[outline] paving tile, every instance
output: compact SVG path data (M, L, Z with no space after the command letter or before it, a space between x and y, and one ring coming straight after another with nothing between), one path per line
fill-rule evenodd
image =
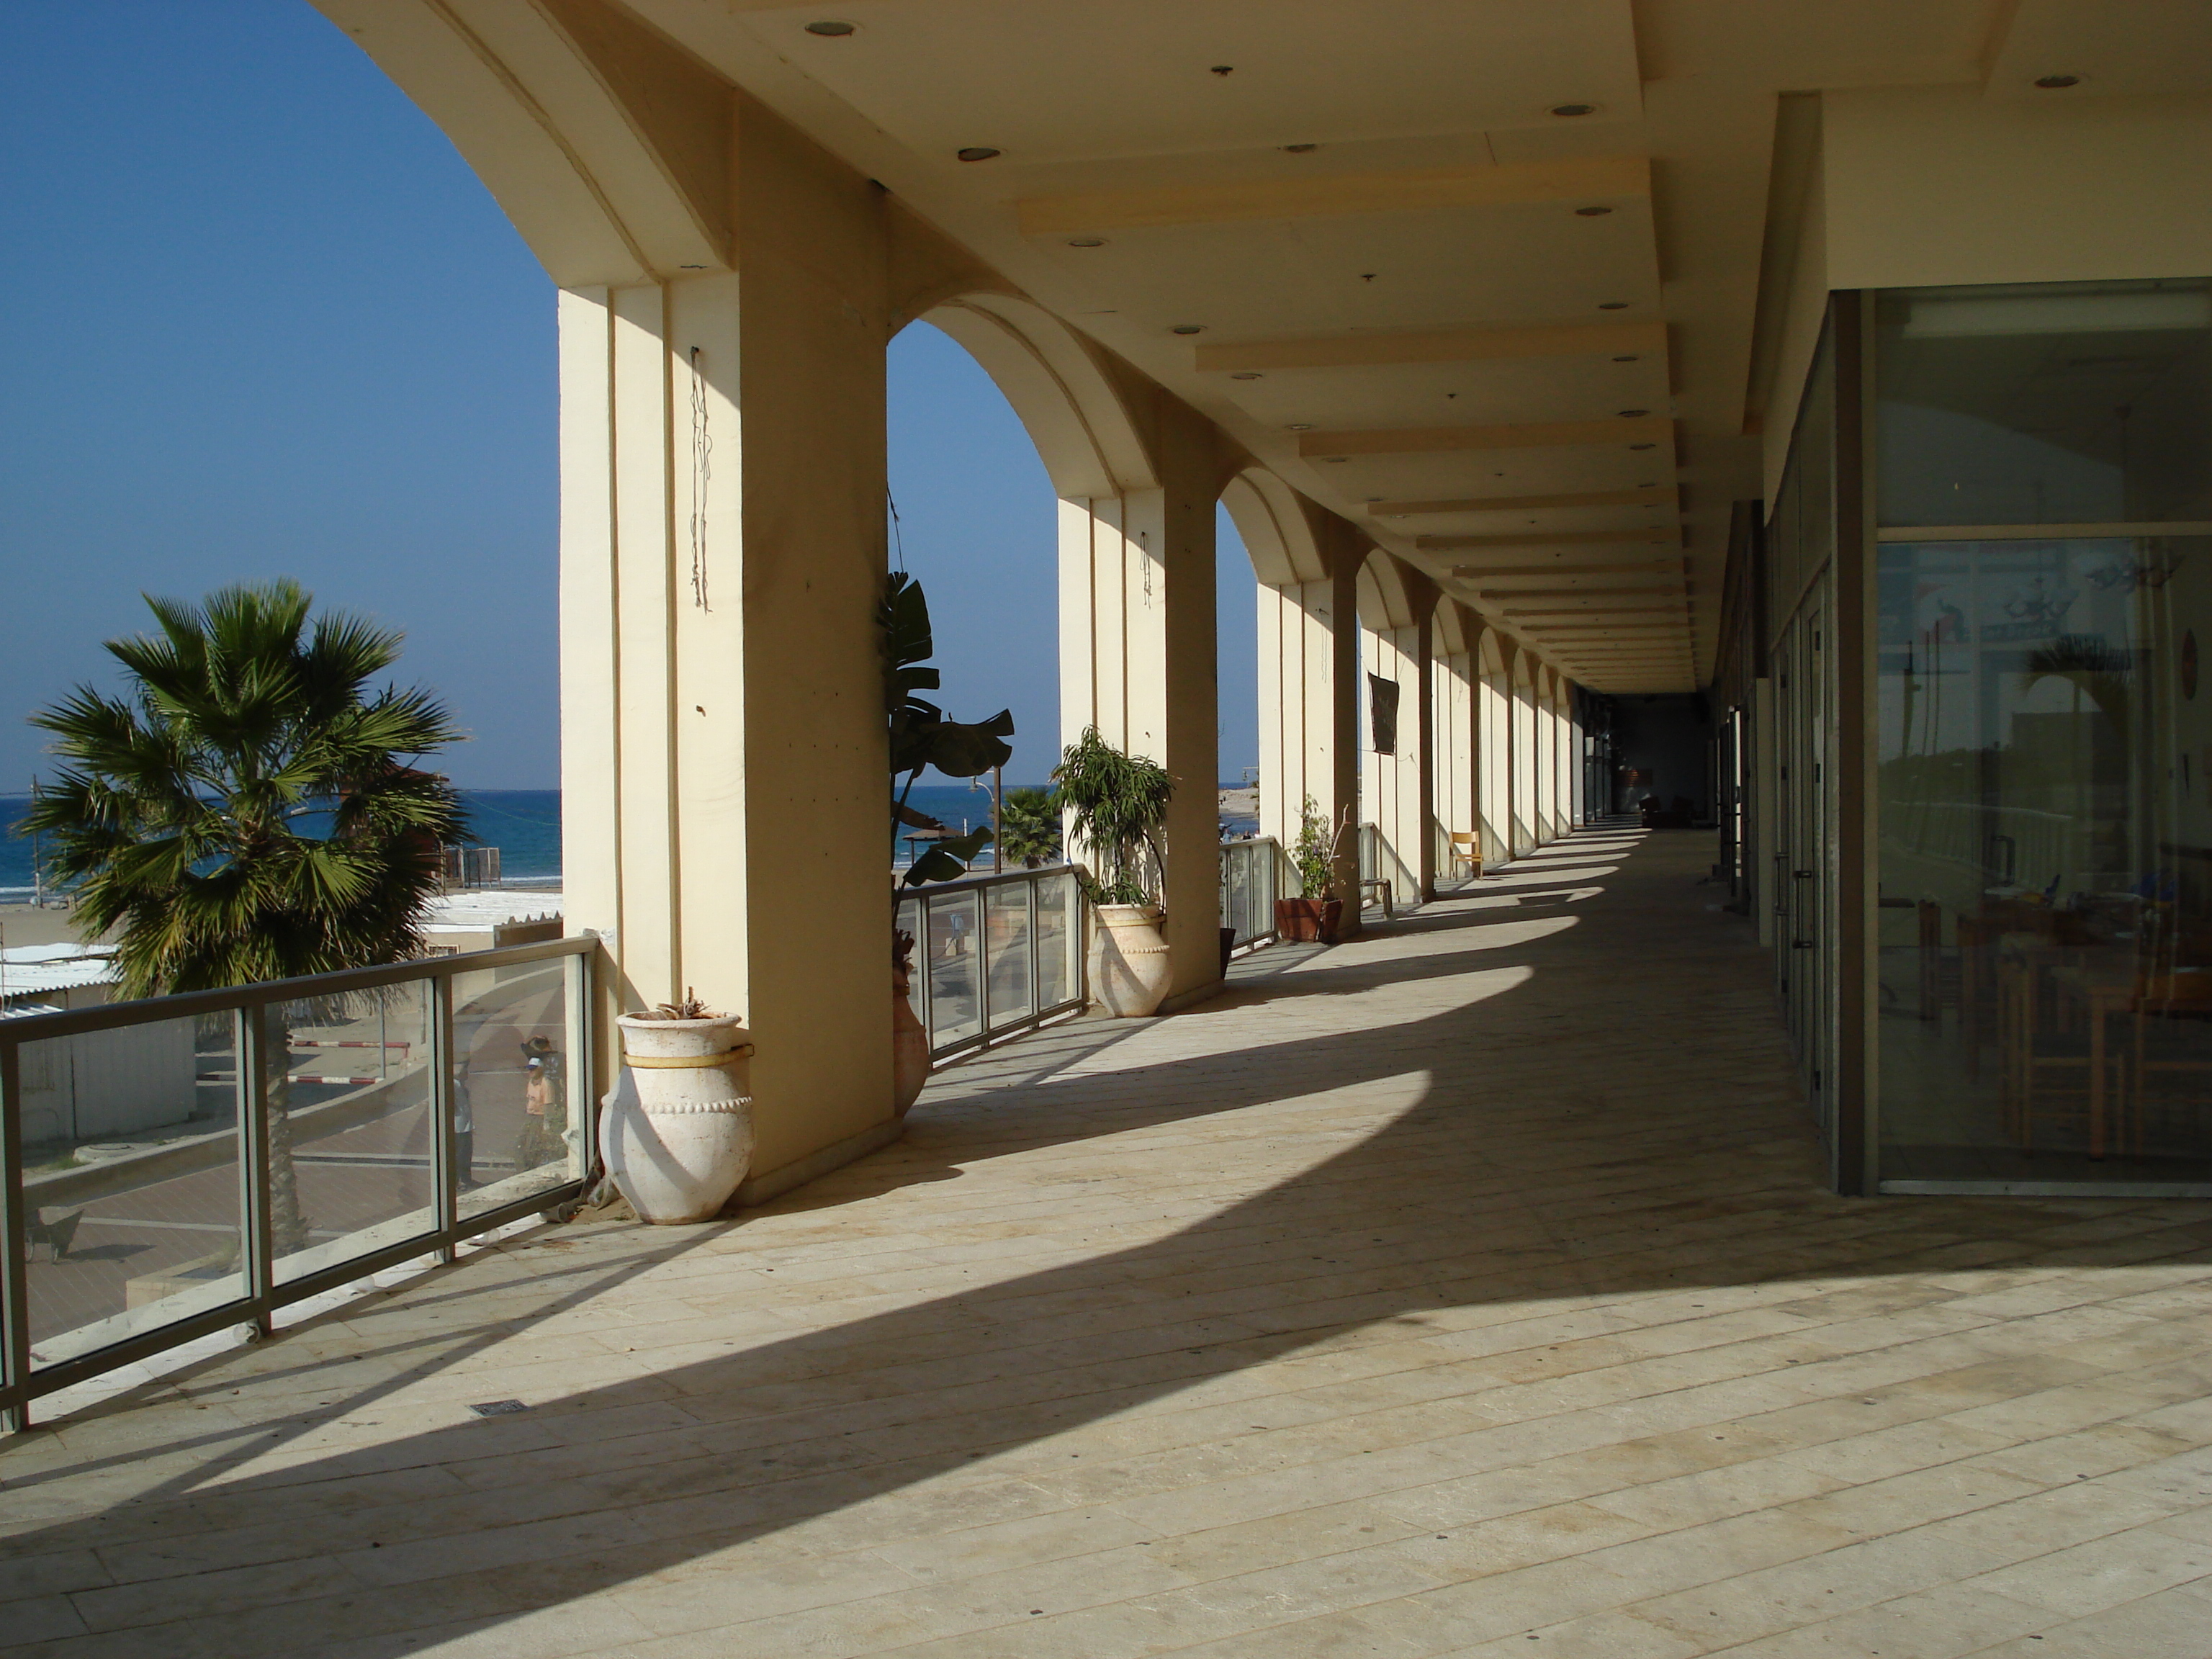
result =
M939 1074L896 1146L737 1219L678 1233L605 1224L538 1229L301 1317L277 1340L113 1379L71 1415L0 1449L0 1651L79 1659L565 1656L904 1655L908 1659L1437 1659L1448 1655L1685 1659L1692 1655L2205 1658L2212 1608L2212 1206L2096 1200L1846 1200L1826 1194L1757 948L1697 896L1709 846L1661 835L1559 848L1350 945L1258 953L1217 1000L1171 1020L1072 1023ZM1579 868L1573 926L1497 902ZM507 1395L530 1409L481 1420L467 1407Z

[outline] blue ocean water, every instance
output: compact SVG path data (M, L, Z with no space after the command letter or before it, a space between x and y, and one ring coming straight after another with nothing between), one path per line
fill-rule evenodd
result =
M474 836L483 844L501 848L503 876L507 881L549 885L557 883L561 873L560 791L463 790ZM18 831L29 801L27 795L0 796L0 902L22 902L33 896L33 842Z
M472 830L478 843L500 848L503 879L511 884L553 886L562 877L560 791L463 790ZM0 796L0 903L27 900L33 890L32 843L16 832L30 799L27 796ZM917 784L908 797L908 805L957 830L988 823L992 811L989 789L957 783ZM1224 829L1233 833L1253 834L1255 824L1224 817ZM902 842L897 857L903 862L908 849ZM1008 783L1006 788L1045 787Z

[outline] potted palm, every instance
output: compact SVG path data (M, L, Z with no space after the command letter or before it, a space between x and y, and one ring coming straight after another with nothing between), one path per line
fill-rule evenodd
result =
M1155 1012L1167 994L1170 969L1169 948L1160 933L1158 884L1164 862L1160 840L1176 781L1156 762L1123 753L1105 742L1095 727L1086 727L1079 742L1069 746L1052 775L1075 833L1096 864L1080 877L1096 919L1090 961L1091 998L1114 1018L1145 1017Z
M1300 830L1291 850L1291 860L1303 892L1300 896L1277 899L1275 906L1277 932L1285 941L1334 944L1338 940L1341 923L1342 901L1334 891L1335 848L1344 828L1340 823L1334 835L1314 799L1308 795L1303 804Z

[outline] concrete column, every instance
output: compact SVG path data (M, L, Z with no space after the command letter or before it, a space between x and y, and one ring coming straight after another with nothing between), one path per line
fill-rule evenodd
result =
M750 104L737 122L732 272L564 294L561 301L563 777L568 922L602 934L601 1087L616 1051L608 1018L694 990L710 1005L742 1014L753 1032L757 1148L744 1199L754 1201L890 1137L886 766L874 614L884 566L885 239L879 191Z
M1429 629L1417 623L1400 627L1368 627L1362 630L1365 672L1398 687L1397 726L1393 753L1374 752L1371 732L1363 732L1363 753L1372 781L1365 797L1367 810L1382 838L1381 862L1375 873L1392 880L1395 901L1402 906L1418 903L1426 890L1421 848L1426 837L1426 793L1423 784L1428 770L1424 745L1431 730L1425 696L1430 683L1423 653Z
M1158 760L1177 781L1165 835L1164 932L1173 962L1169 1005L1201 994L1220 980L1218 944L1218 695L1215 622L1214 511L1218 491L1216 436L1210 422L1164 398L1153 458L1158 487L1087 499L1062 499L1060 522L1062 740L1072 743L1088 725L1123 751Z
M1487 659L1497 649L1495 635L1479 639L1475 654L1476 681L1474 690L1477 742L1475 758L1478 823L1485 867L1500 866L1512 856L1510 788L1510 729L1509 690L1504 667Z
M1524 677L1530 672L1525 663L1516 666L1510 683L1509 793L1510 803L1510 848L1516 858L1534 852L1540 842L1536 826L1535 757L1537 746L1534 688Z
M1320 580L1261 585L1258 601L1261 735L1261 808L1262 833L1275 836L1287 851L1297 837L1304 801L1310 797L1330 826L1359 822L1358 557L1324 548L1330 574ZM1357 836L1347 833L1339 848L1337 876L1340 892L1357 895ZM1347 929L1356 929L1356 920L1347 904Z

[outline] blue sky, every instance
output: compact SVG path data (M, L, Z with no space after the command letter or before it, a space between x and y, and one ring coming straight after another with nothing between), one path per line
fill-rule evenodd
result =
M301 0L15 0L0 15L0 390L9 438L0 448L0 793L15 793L49 763L22 714L107 670L99 641L144 626L140 591L194 598L226 581L295 575L325 604L371 612L409 635L399 678L435 686L475 738L445 763L464 786L544 788L557 781L554 293L544 272L449 143L342 34ZM986 376L945 337L915 327L891 347L890 456L908 565L929 586L949 708L969 719L1011 705L1018 725L1015 778L1041 778L1057 752L1052 493L1021 426ZM1232 540L1224 556L1224 776L1255 760L1250 574Z

